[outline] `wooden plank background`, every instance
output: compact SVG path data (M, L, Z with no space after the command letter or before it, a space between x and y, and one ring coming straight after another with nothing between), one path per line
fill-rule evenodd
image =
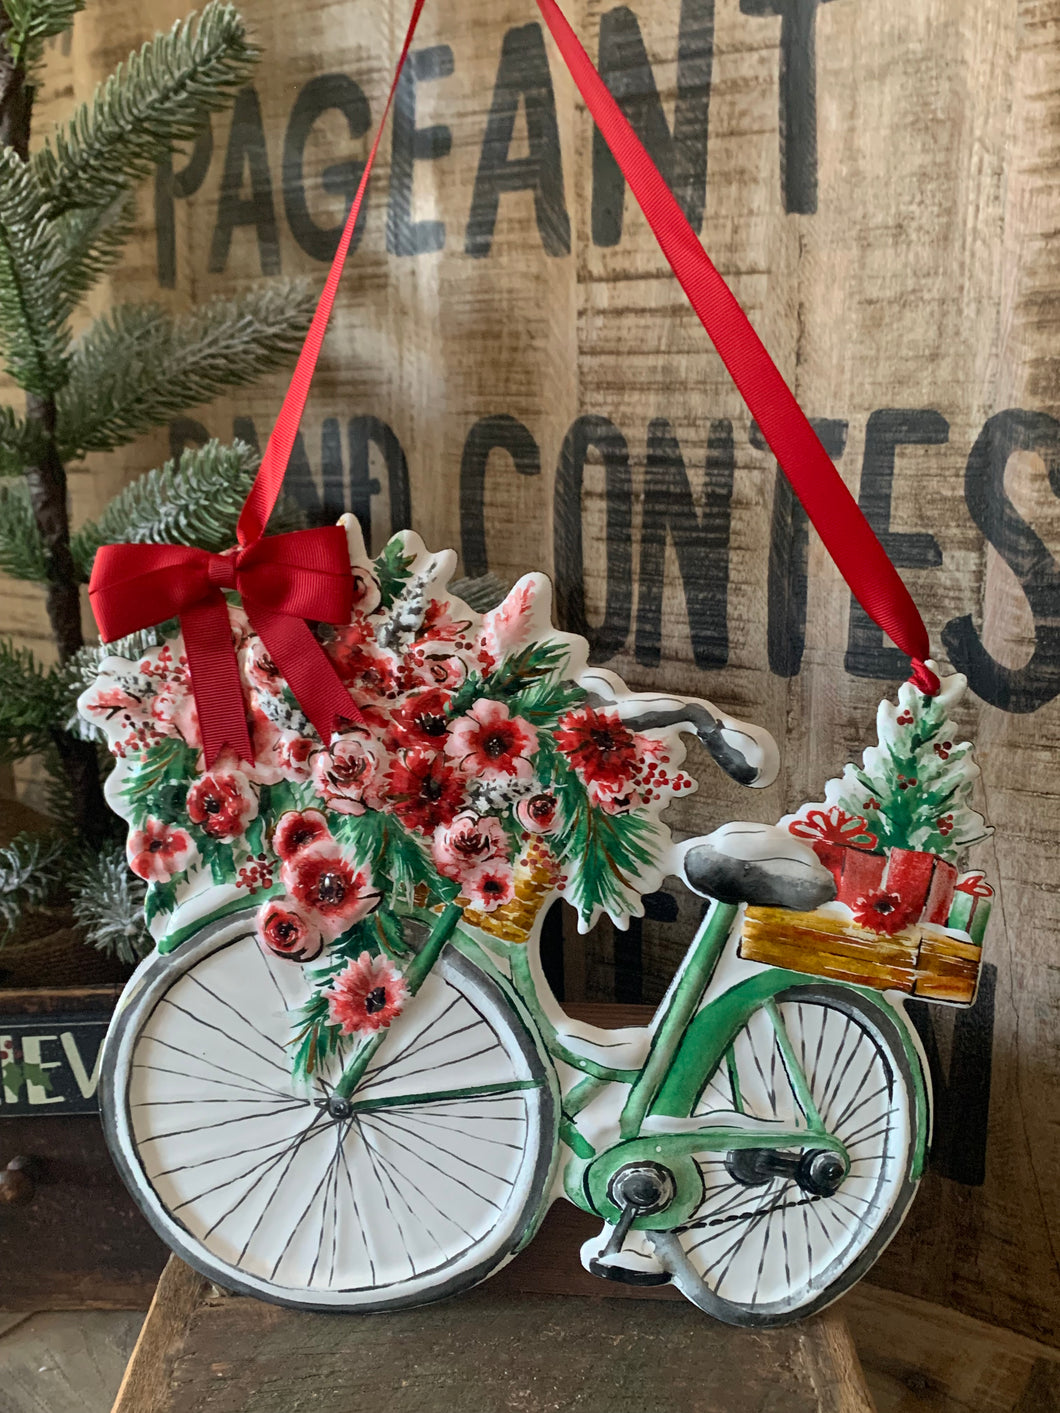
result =
M633 105L699 231L906 573L941 657L969 671L974 691L966 715L984 771L984 806L998 833L975 859L1000 885L984 998L969 1016L922 1009L917 1018L938 1057L940 1109L933 1169L907 1226L876 1271L880 1283L1044 1340L1058 1341L1060 904L1057 875L1060 709L1060 246L1060 0L631 0L567 0L567 14ZM431 545L457 544L468 572L553 571L563 626L588 630L598 657L635 684L700 693L771 728L784 745L784 773L772 789L750 796L699 761L704 788L673 811L677 828L704 830L735 816L772 820L807 797L870 737L875 706L900 669L858 616L819 544L806 534L740 401L628 198L623 212L585 114L528 0L436 1L426 12L395 146L388 137L306 420L292 488L318 517L351 505L365 513L376 546L406 515ZM296 273L321 281L330 241L383 98L408 8L397 0L247 0L246 13L266 54L253 86L174 181L144 194L137 244L100 302L136 297L178 306ZM568 997L651 1001L659 996L689 936L688 904L660 897L652 920L622 938L606 931L562 955ZM95 0L51 58L39 121L65 110L143 38L182 12L178 0ZM73 474L74 518L96 512L119 485L202 432L266 436L284 385L277 377ZM5 581L0 626L46 651L39 593ZM8 782L32 799L32 770Z

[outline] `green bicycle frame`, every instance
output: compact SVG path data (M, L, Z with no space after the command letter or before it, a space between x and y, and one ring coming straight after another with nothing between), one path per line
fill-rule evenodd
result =
M644 1064L634 1070L608 1066L579 1053L563 1040L541 1002L527 945L509 946L510 982L479 942L458 927L462 910L454 903L430 917L431 933L406 970L406 985L415 994L448 942L494 979L537 1033L550 1057L577 1070L582 1076L563 1096L559 1135L571 1154L564 1172L564 1188L570 1201L613 1222L621 1215L606 1196L611 1173L627 1162L664 1159L677 1177L677 1198L666 1212L639 1218L632 1225L658 1229L680 1223L699 1199L693 1154L753 1147L805 1147L808 1140L849 1160L843 1145L825 1128L789 1039L775 997L812 980L804 974L771 967L744 979L703 1005L703 999L739 914L739 906L714 902L707 911L665 1002ZM737 1035L759 1009L770 1017L792 1089L807 1122L797 1129L744 1114L731 1048ZM906 1027L880 992L844 983L842 987L867 998L896 1024L917 1081L915 1127L918 1139L914 1176L919 1176L925 1159L928 1108L915 1047ZM579 1114L607 1085L629 1086L618 1122L617 1140L598 1149L577 1122ZM708 1123L690 1130L686 1127L708 1078L723 1061L728 1064L736 1106L732 1122ZM351 1098L386 1032L360 1046L335 1087L336 1096ZM685 1121L667 1132L666 1118Z

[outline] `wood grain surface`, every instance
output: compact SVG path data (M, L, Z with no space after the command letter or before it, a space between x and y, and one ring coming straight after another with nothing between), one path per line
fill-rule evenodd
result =
M1060 1052L1060 890L1058 886L1060 701L1060 245L1060 0L600 0L567 0L566 10L646 135L713 257L743 303L920 601L939 657L968 672L973 689L962 723L977 741L993 838L973 859L999 885L977 1008L966 1016L920 1005L916 1018L937 1068L939 1111L932 1168L909 1221L876 1272L892 1288L1053 1343L1060 1339ZM859 613L776 473L773 461L606 159L528 0L428 5L395 137L388 140L291 471L291 487L314 519L355 507L376 545L407 520L433 545L456 544L465 572L553 572L559 621L588 634L596 657L633 683L702 694L774 730L785 754L778 784L749 796L694 757L704 788L673 811L677 828L702 831L733 817L775 821L870 741L877 699L894 688L902 667ZM275 0L247 0L245 11L266 54L255 81L189 164L182 155L141 203L138 237L119 276L96 299L151 298L183 308L214 293L301 273L318 281L381 101L407 10L398 0L306 0L296 15ZM694 913L672 884L630 933L557 938L551 965L571 998L657 1000L684 950ZM76 19L72 44L51 54L40 120L64 111L139 41L184 10L180 0L98 0ZM186 439L237 432L263 442L283 390L279 377L74 472L74 519L97 511L112 491ZM4 582L0 626L46 652L40 595ZM32 797L32 771L19 770L14 786Z

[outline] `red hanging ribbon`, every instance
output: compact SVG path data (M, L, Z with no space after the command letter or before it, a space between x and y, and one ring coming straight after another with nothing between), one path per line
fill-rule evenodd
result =
M941 684L924 662L929 654L929 636L918 609L894 566L730 289L707 255L674 196L554 0L537 0L538 6L579 91L651 227L664 254L784 472L851 591L868 614L912 661L911 679L926 695L936 695Z
M238 588L251 622L324 742L343 723L364 721L304 619L347 622L352 598L352 581L343 532L335 527L263 539L263 532L281 488L381 136L425 1L415 1L386 104L330 270L288 390L237 527L238 550L219 556L180 546L114 545L98 550L89 592L104 642L176 614L181 617L208 765L227 744L249 761L253 758L222 588ZM664 254L843 577L868 614L913 661L912 681L926 694L938 693L939 680L925 664L929 649L927 631L910 594L739 305L707 255L658 170L553 0L536 1L580 92L652 228Z
M130 544L104 546L97 551L88 592L102 640L110 641L177 615L180 619L208 769L227 746L250 763L254 758L223 588L239 591L249 620L290 689L326 745L336 730L365 721L305 619L345 625L352 612L353 584L345 532L335 525L264 538L264 530L279 494L383 130L425 0L416 0L386 104L326 281L282 407L237 525L238 548L221 555L183 546Z

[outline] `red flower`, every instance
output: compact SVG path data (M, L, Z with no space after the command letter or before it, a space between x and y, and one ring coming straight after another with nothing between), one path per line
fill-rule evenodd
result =
M512 868L506 859L497 859L481 865L466 876L462 882L463 891L474 905L484 912L491 912L514 898L514 876Z
M381 895L373 886L368 870L357 870L331 842L308 846L283 863L281 876L286 889L328 939L336 937L367 915L380 903Z
M323 950L324 942L320 931L285 899L266 902L258 912L256 919L256 930L260 942L273 953L300 963L315 960Z
M325 644L328 654L332 657L339 675L347 685L355 686L374 697L391 695L396 687L396 658L377 646L370 627L362 620L338 629L334 638Z
M286 861L310 846L324 842L332 842L326 816L319 810L309 809L304 811L287 811L282 814L276 826L273 838L273 848L280 859Z
M388 775L389 790L388 803L406 827L432 834L441 825L450 824L462 806L464 799L464 784L457 772L450 766L443 755L421 750L411 750L402 761L394 762Z
M388 1026L401 1011L408 997L408 989L402 976L385 956L373 956L365 950L337 976L331 988L322 992L328 1001L328 1017L331 1024L341 1026L341 1034L369 1034Z
M638 771L640 764L634 735L622 724L617 714L598 711L588 707L567 713L560 721L555 734L556 743L567 756L581 777L589 783L598 782L614 795L629 784Z
M853 907L854 917L858 924L879 933L894 935L903 929L913 918L913 909L896 893L878 888L857 899Z
M517 803L515 811L516 817L526 831L537 834L547 834L553 832L558 825L559 802L552 792L543 792L524 798Z
M223 772L213 771L194 783L188 791L186 808L190 819L212 837L222 840L230 840L242 833L246 824L257 815L257 800L246 777L240 770Z
M488 782L514 778L528 781L532 777L530 758L537 750L537 734L533 727L521 717L510 718L508 707L501 702L484 698L477 701L467 714L454 723L450 736L445 745L446 754L451 756L465 774Z
M874 849L878 842L877 836L869 830L864 817L847 813L839 805L824 809L809 809L802 815L792 820L788 827L790 833L800 838L868 850Z
M381 766L380 752L374 740L365 732L355 732L336 738L330 748L317 754L313 761L312 774L315 786L330 808L339 813L351 815L363 814L366 807L365 796L375 781Z
M131 831L127 841L127 860L132 871L147 882L162 882L186 868L195 851L191 838L187 833L154 818L147 818L142 829Z
M491 817L481 817L471 811L463 811L449 824L440 826L435 830L432 847L435 860L441 872L450 878L459 879L467 875L469 871L490 860L507 855L508 842L500 821Z
M393 722L398 745L405 748L416 747L433 750L440 750L445 740L449 724L447 709L450 697L447 692L436 688L411 694L402 706L393 712Z

